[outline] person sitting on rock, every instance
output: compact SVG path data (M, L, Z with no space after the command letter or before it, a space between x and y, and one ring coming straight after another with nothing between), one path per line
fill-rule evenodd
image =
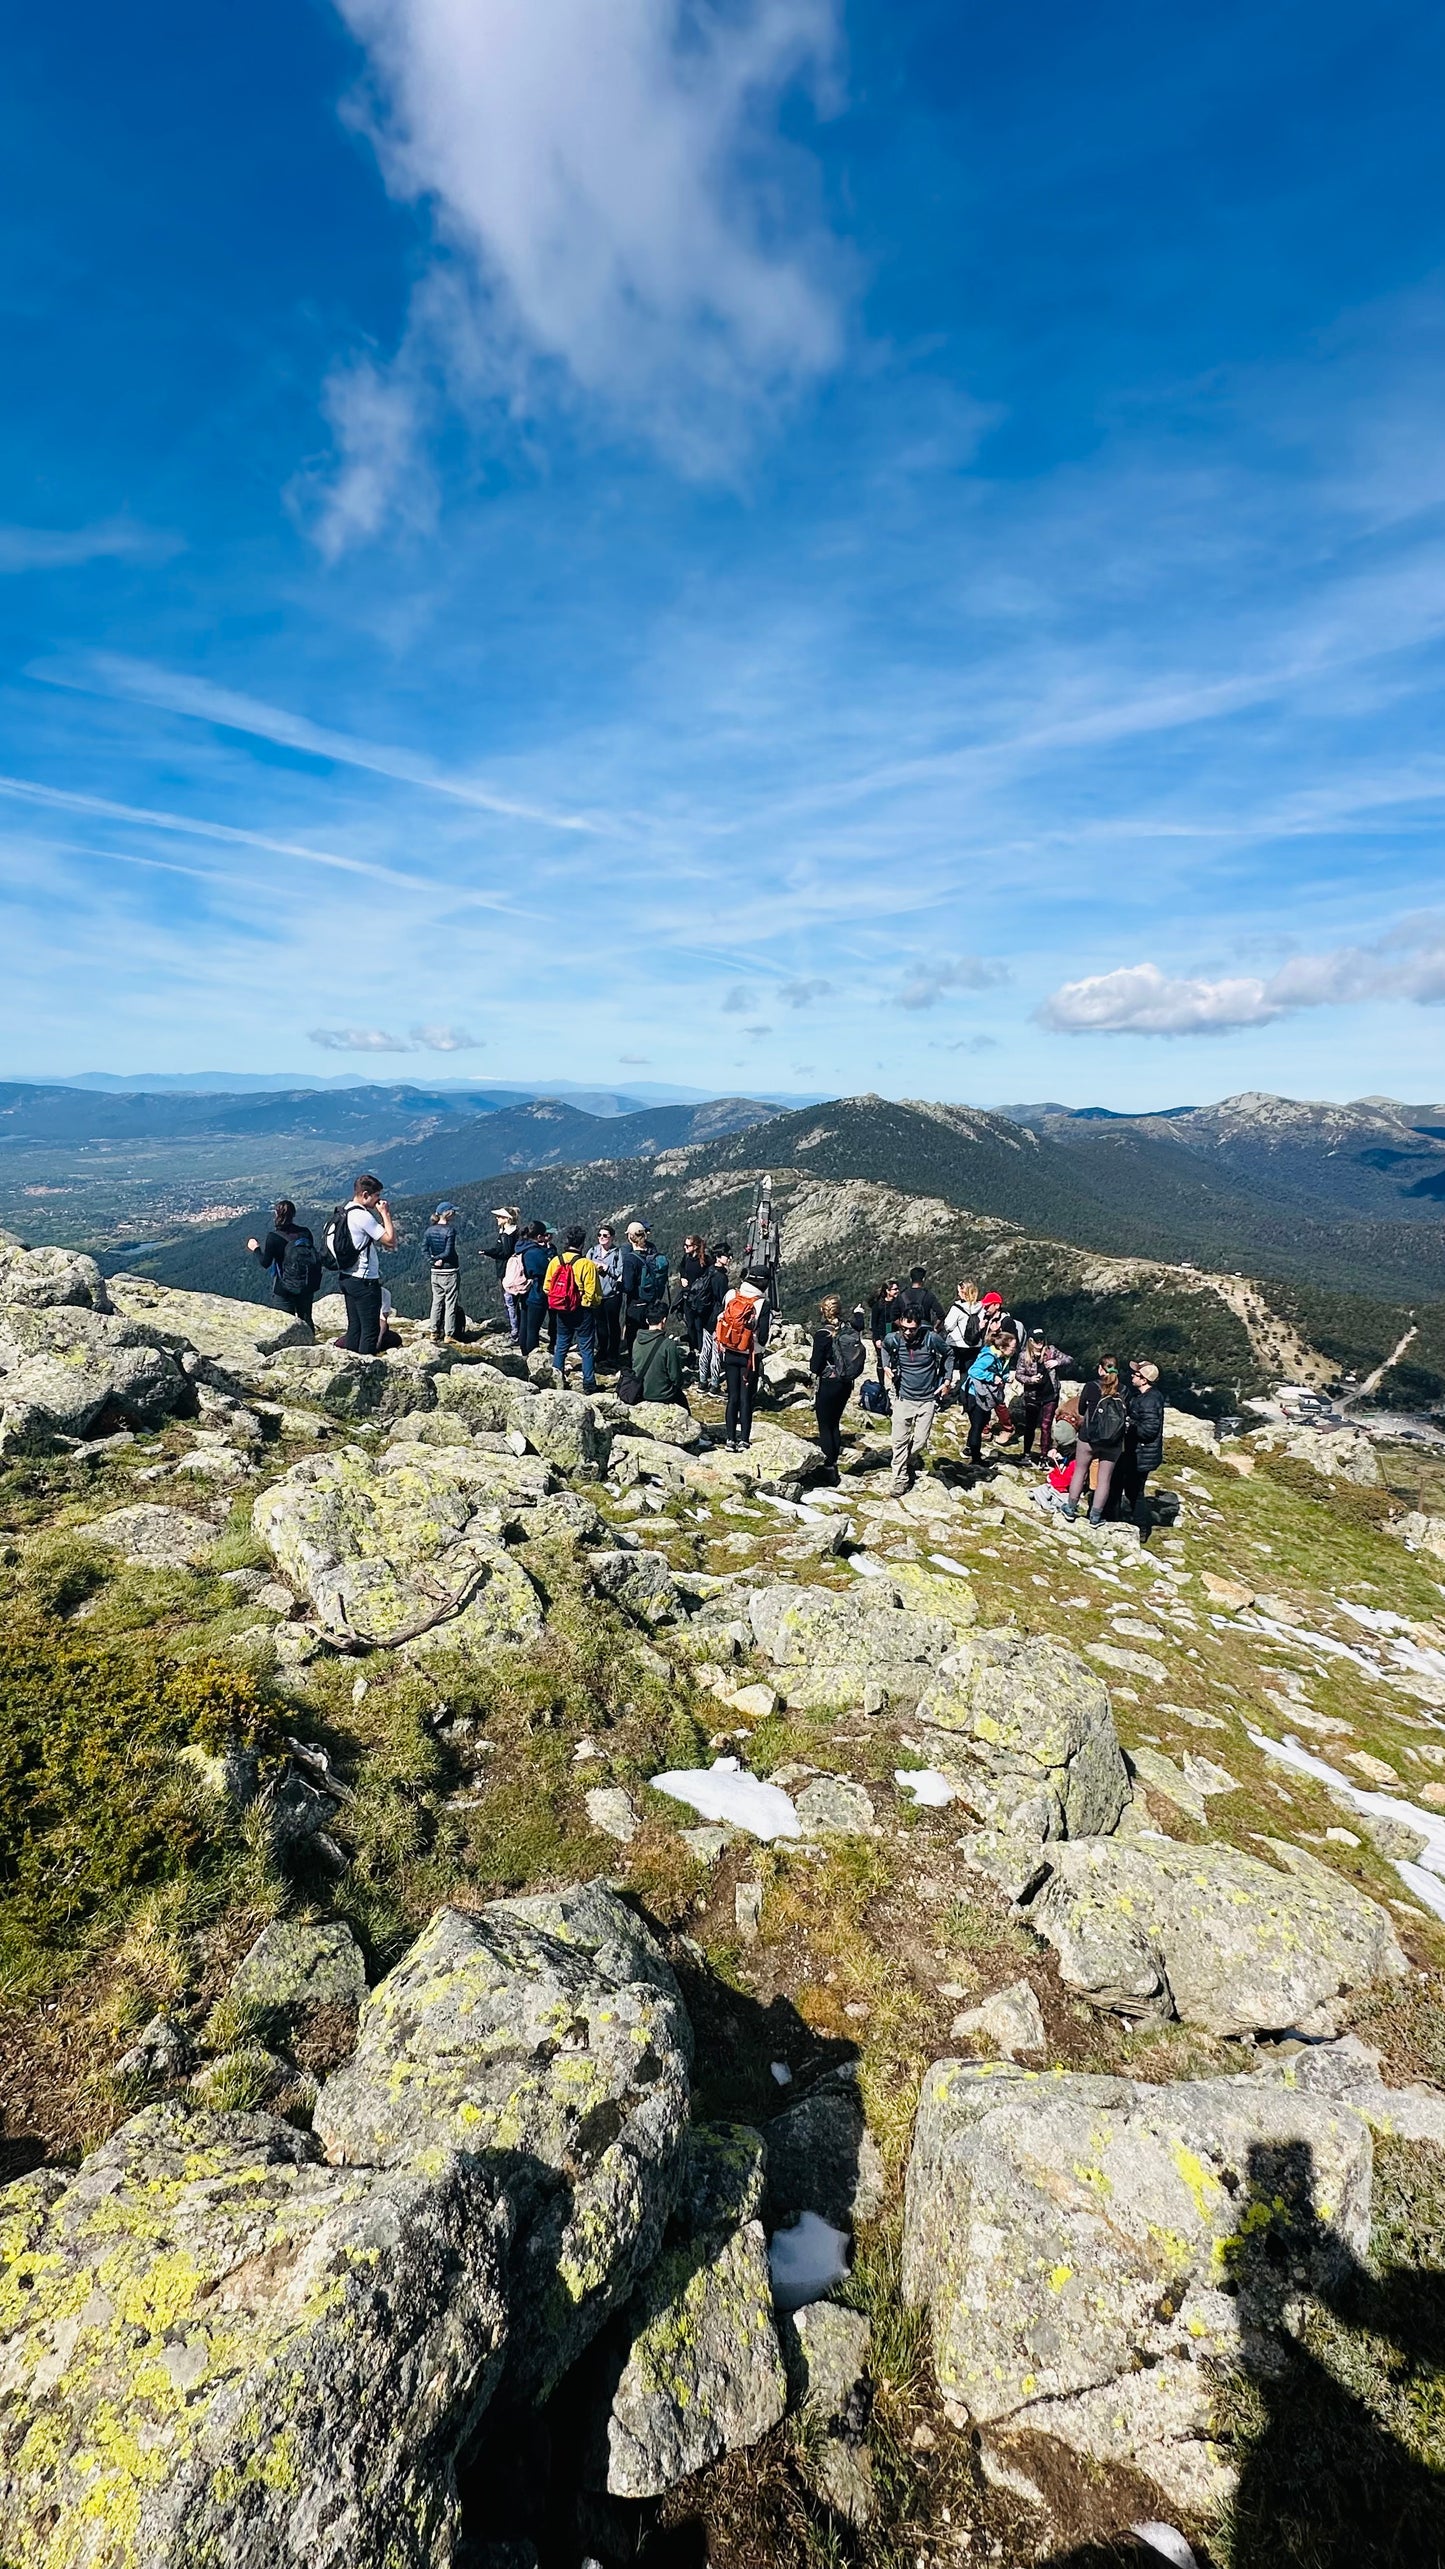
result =
M636 1396L639 1400L689 1408L685 1390L685 1367L683 1350L668 1331L668 1316L664 1305L645 1306L635 1343L631 1370L640 1387Z

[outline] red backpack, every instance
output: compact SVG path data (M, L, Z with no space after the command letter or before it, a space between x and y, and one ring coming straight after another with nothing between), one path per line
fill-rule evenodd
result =
M719 1316L715 1333L716 1343L722 1351L752 1357L755 1352L757 1305L751 1298L740 1293L730 1295Z
M562 1316L575 1315L583 1306L583 1296L576 1277L574 1261L564 1257L559 1260L557 1268L547 1289L546 1299L550 1310Z

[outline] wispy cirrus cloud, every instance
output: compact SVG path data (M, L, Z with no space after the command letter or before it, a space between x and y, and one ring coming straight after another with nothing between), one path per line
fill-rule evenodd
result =
M69 529L9 524L0 525L0 574L69 568L104 559L166 560L184 549L182 537L168 531L146 527L127 517L121 516Z
M1168 975L1152 963L1123 967L1061 986L1039 1008L1038 1020L1053 1030L1076 1035L1129 1033L1165 1037L1223 1033L1266 1025L1299 1011L1328 1006L1346 1006L1380 998L1403 998L1422 1005L1445 1004L1445 919L1428 915L1403 921L1374 944L1344 946L1317 955L1292 958L1268 976L1240 975L1211 978Z
M318 544L332 557L376 531L411 486L438 389L470 411L537 418L545 406L589 403L691 476L729 472L760 421L835 362L840 350L839 258L818 217L811 161L778 133L780 105L792 92L827 97L838 45L837 0L745 0L726 12L697 13L678 0L549 0L337 0L341 15L366 51L370 81L349 112L370 134L391 193L432 209L439 253L414 295L408 328L389 368L367 356L335 373L327 397L338 461L314 522Z

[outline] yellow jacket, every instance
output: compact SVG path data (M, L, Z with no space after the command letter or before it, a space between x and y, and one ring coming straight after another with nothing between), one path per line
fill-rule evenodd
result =
M564 1263L572 1264L583 1308L596 1308L601 1302L601 1287L597 1268L591 1260L579 1252L565 1258L557 1257L550 1262L544 1278L544 1297L549 1298L552 1284Z

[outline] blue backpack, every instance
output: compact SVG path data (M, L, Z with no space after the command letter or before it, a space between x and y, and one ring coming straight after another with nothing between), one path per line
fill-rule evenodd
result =
M886 1387L871 1378L862 1384L858 1395L860 1408L870 1414L887 1418L891 1416L891 1401Z

